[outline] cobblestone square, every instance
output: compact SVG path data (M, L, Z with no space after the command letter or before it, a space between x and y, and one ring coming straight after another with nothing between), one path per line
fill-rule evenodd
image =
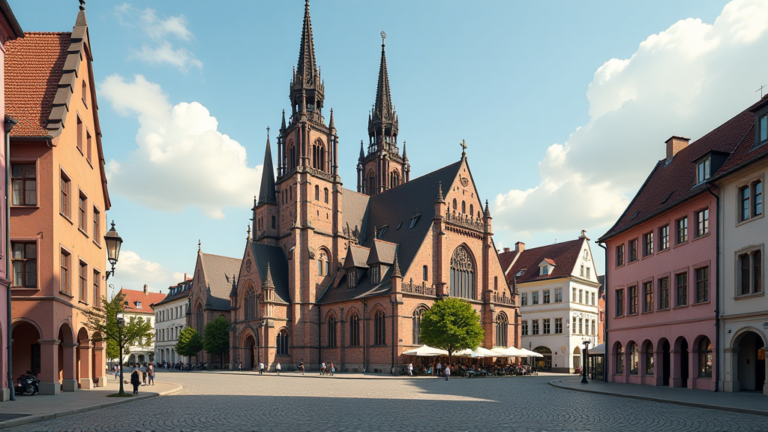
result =
M487 430L560 431L768 431L767 417L562 390L547 385L552 376L499 378L454 379L448 382L441 379L355 379L290 376L195 373L160 373L157 380L177 382L184 386L183 391L174 395L155 398L10 429L16 431L374 431L428 431L432 430L473 431Z

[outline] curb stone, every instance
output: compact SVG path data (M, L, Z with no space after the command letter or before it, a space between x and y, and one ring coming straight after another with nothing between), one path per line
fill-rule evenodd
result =
M9 420L0 423L0 429L5 429L27 424L43 421L85 412L92 411L137 401L149 399L160 396L164 396L174 394L180 392L184 386L177 384L177 387L163 392L141 395L137 397L125 398L101 404L78 408L50 414L32 415Z
M618 397L658 402L663 403L680 405L708 409L713 409L723 411L733 412L763 416L768 417L768 412L755 410L731 407L725 407L717 405L713 405L660 398L627 394L620 394L596 390L590 390L586 389L569 387L562 385L557 385L563 380L550 380L548 384L553 387L567 390Z

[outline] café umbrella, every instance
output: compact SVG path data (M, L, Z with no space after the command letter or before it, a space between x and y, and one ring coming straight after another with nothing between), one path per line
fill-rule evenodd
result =
M404 355L427 357L441 356L443 355L448 356L448 351L423 345L421 347L403 352Z

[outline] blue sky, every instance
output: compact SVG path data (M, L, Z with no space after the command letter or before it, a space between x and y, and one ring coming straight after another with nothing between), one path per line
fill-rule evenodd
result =
M314 0L311 9L317 58L326 86L326 108L333 107L340 140L340 168L345 187L355 189L355 165L375 91L382 29L387 33L387 58L393 98L400 120L400 141L406 140L414 177L458 160L462 138L482 199L490 200L498 248L521 240L531 247L574 238L585 228L594 240L617 218L656 161L664 156L664 140L674 134L696 138L757 100L753 89L768 82L768 73L746 72L737 64L763 55L768 38L768 10L758 1L558 1L536 2L488 1L390 1ZM288 107L288 83L297 59L304 1L165 1L90 1L86 7L93 52L105 155L108 165L113 206L108 217L116 221L127 253L117 268L115 284L137 289L146 282L159 291L181 273L193 271L198 238L206 252L241 257L252 196L257 193L267 126L278 129L281 110ZM77 13L77 2L56 0L9 1L24 31L70 31Z

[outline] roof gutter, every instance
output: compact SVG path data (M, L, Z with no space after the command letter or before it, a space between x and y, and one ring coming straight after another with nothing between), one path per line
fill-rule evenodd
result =
M7 0L0 0L0 10L5 17L9 24L15 36L23 38L25 35L10 7Z

